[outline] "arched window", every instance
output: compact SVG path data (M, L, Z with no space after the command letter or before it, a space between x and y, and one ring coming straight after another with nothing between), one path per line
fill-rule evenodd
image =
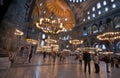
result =
M115 28L117 28L115 29L120 28L120 17L118 16L119 17L115 17L114 20Z
M94 8L93 6L92 11L95 11L95 7Z
M113 20L111 18L107 18L106 21L106 27L108 30L112 28L114 28L113 25Z
M99 48L99 45L96 45L95 48Z
M45 37L45 34L42 34L42 39L45 39L46 35Z
M100 9L98 12L99 16L101 13Z
M93 33L97 33L98 32L98 28L96 24L95 23L92 27Z
M90 20L90 16L86 17L89 19L87 20Z
M87 33L87 30L85 26L83 29L83 36L89 35Z
M92 14L92 17L95 17L95 14Z
M108 7L105 7L105 11L107 12L109 10Z
M117 49L120 50L120 40L117 44Z
M94 46L96 48L101 48L102 50L106 50L107 49L105 45L106 44L101 44L95 43Z
M97 3L97 9L100 9L101 7L101 3L99 3L101 2Z
M107 3L106 1L103 1L103 4L104 6L108 4Z
M83 33L83 37L84 36L88 35L86 31L84 31Z
M112 4L112 8L116 8L116 4Z
M87 30L89 35L93 34L92 33L92 27L90 25Z
M88 10L87 14L89 15L90 13Z
M114 0L111 0L111 2L114 2Z
M101 20L99 23L99 32L105 31L104 30L105 28Z
M102 48L103 50L107 49L105 45L103 44L102 43Z

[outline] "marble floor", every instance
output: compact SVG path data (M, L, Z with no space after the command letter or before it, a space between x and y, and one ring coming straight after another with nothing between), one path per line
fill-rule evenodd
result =
M22 61L20 60L16 60L16 62L10 66L6 73L5 72L5 76L0 76L0 78L120 78L120 68L110 68L110 73L107 73L105 69L105 65L104 62L101 62L100 65L100 73L98 74L96 74L94 70L94 65L92 61L91 63L91 74L87 73L89 72L84 73L84 64L80 65L79 62L75 62L73 57L70 57L66 58L65 62L63 63L59 62L59 59L57 58L54 64L53 60L50 58L48 56L44 62L43 59L41 55L40 54L36 54L31 60L31 63L24 62L22 59ZM1 75L1 71L0 73Z

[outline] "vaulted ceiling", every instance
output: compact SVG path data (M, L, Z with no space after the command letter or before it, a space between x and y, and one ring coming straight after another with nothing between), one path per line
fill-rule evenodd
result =
M34 8L32 14L33 20L34 18L34 23L40 19L40 18L45 17L50 17L52 13L54 13L57 19L58 18L62 19L62 21L68 30L69 29L72 27L77 26L75 25L79 25L83 23L84 23L83 20L85 16L85 13L90 7L91 6L97 2L95 1L99 1L97 0L87 0L83 2L79 3L74 3L70 2L67 0L36 0ZM67 21L64 20L67 18Z

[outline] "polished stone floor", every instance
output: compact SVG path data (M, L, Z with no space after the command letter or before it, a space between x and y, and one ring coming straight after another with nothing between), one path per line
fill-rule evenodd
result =
M24 62L23 58L22 60L18 60L17 58L16 63L12 64L4 74L6 76L0 76L0 78L120 78L120 67L119 69L117 68L110 68L110 73L107 73L105 69L105 65L104 62L101 62L100 65L100 73L98 74L94 73L94 65L92 61L91 64L91 74L87 73L89 72L84 73L84 64L80 65L79 62L75 62L73 57L68 57L65 61L64 63L59 62L58 57L55 62L55 64L52 59L48 57L47 58L44 62L43 59L41 55L38 54L36 55L31 59L31 63ZM0 74L1 75L2 75L1 71Z

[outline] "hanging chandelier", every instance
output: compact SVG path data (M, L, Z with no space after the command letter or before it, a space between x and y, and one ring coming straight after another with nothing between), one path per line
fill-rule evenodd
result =
M41 4L40 4L39 8L40 18L36 18L39 20L36 22L36 27L40 29L44 32L46 33L59 34L59 33L64 31L68 31L72 30L73 27L75 27L75 18L73 13L70 8L65 1L66 0L46 0L46 1Z
M44 18L40 18L39 22L36 23L36 27L42 29L45 33L49 33L58 34L60 32L64 31L65 29L63 26L63 25L59 20L55 19Z
M102 34L97 36L98 39L101 40L108 40L111 44L114 40L119 39L120 39L120 32L106 32Z
M80 47L78 48L77 49L77 50L82 51L95 51L93 52L98 51L102 51L102 49L101 48L89 47Z
M71 40L68 42L74 45L81 44L83 43L83 40L80 40L76 39L75 40Z
M26 39L26 42L29 44L35 45L39 42L38 41L34 39L28 39L30 38Z
M57 43L57 40L48 38L49 39L45 39L45 42L48 43Z

